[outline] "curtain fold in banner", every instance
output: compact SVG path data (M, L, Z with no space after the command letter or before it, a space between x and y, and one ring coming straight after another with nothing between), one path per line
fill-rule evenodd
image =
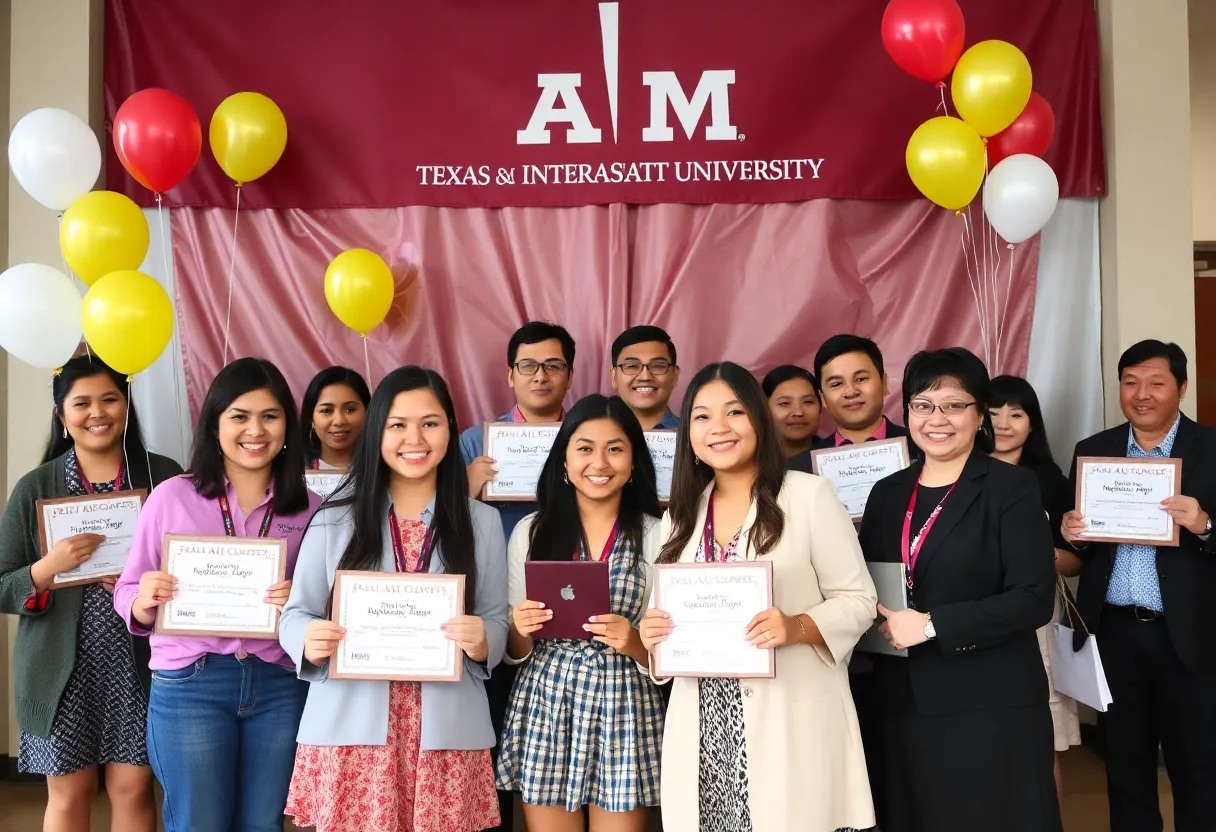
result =
M109 122L128 95L148 87L167 87L188 99L205 123L221 100L242 89L264 93L280 104L290 128L286 153L274 170L245 189L242 203L250 208L483 207L677 203L768 203L830 198L905 200L919 197L903 165L907 139L939 107L939 90L900 71L881 48L880 23L885 3L830 0L619 0L612 2L461 0L299 0L291 4L224 0L190 3L167 0L109 0L106 5L105 96ZM1022 48L1033 66L1035 87L1051 104L1057 117L1055 142L1046 158L1057 172L1063 197L1105 195L1098 85L1098 45L1093 0L962 0L969 44L997 37ZM233 201L232 187L206 150L199 168L165 198L174 206L229 207ZM152 197L128 177L110 151L106 186L148 205Z

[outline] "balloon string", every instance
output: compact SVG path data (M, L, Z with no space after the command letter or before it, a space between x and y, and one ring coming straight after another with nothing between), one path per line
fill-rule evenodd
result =
M991 361L987 301L974 230L974 225L971 215L971 206L968 206L963 216L966 236L970 241L971 257L975 264L975 274L973 279L971 271L971 261L967 261L968 276L973 285L973 291L976 295L977 311L979 318L981 335L985 357L985 364L991 368ZM964 243L964 254L966 259L967 248Z
M368 343L366 335L362 335L363 344L365 359L365 363L366 381L369 386L373 386L370 368L370 360Z
M78 280L86 295L89 287L74 273L67 263L66 259L61 246L60 248L61 260L65 272L74 283ZM85 347L89 361L92 362L92 357L90 348L86 339L82 336L82 341ZM58 219L61 235L61 228L64 217L64 213L62 211L58 213Z
M229 343L233 293L235 262L237 251L237 236L239 224L239 215L241 196L241 187L237 185L236 208L234 215L234 223L228 280L228 287L227 310L224 329L224 343L222 363L225 367L227 363Z
M177 367L177 358L171 356L171 370L174 382L175 398L175 410L179 440L179 447L183 460L187 451L182 424L183 420L181 397L181 384ZM158 226L160 230L163 276L167 282L170 273L168 249L169 245L168 234L165 227L163 199L161 193L157 192L156 197L158 213ZM177 326L176 315L174 315L174 329L178 335L178 356L181 350L180 333Z
M988 343L987 330L981 297L982 293L977 290L978 282L972 273L971 262L967 252L967 241L969 236L972 241L972 248L974 252L974 236L971 232L971 224L966 214L962 214L964 225L964 230L960 241L964 256L964 262L967 272L969 286L972 292L976 308L984 354L986 364L988 359Z
M1009 265L1005 299L1000 321L1000 328L998 332L998 347L1000 345L1008 314L1008 310L1012 288L1013 270L1013 263L1015 246L1012 244L1006 244L1009 251Z
M936 83L940 93L940 103L937 110L941 112L946 116L950 115L946 99L945 88L946 86L944 82L940 81Z

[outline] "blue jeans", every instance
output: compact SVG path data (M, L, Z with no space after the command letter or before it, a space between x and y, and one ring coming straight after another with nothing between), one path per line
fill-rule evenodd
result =
M148 712L147 743L152 770L164 789L163 815L166 832L281 832L296 750L296 735L309 687L290 670L249 657L242 660L230 655L210 654L181 670L153 670Z

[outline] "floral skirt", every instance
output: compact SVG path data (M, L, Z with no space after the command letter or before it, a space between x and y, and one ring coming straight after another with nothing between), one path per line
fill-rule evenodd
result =
M473 832L499 826L500 816L490 751L420 750L421 696L419 684L392 682L390 690L389 729L385 746L299 746L285 813L300 827L316 827L317 832Z

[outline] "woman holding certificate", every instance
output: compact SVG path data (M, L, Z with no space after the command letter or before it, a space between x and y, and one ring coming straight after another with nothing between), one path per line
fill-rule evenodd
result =
M1052 773L1053 733L1047 682L1035 632L1051 618L1056 586L1052 537L1034 473L992 459L989 380L982 361L961 347L916 354L906 366L902 389L908 428L925 457L874 485L859 535L867 560L905 564L907 609L889 609L880 603L881 633L901 655L873 654L880 752L869 764L880 767L884 794L876 795L883 832L1060 832L1061 820Z
M528 828L534 832L583 832L586 806L592 832L643 832L649 808L659 803L658 771L662 720L660 692L643 670L647 654L635 627L647 607L655 558L659 549L660 508L651 458L639 420L623 399L595 394L580 400L567 414L542 471L538 487L539 510L517 525L509 545L509 594L513 609L506 661L523 666L511 693L498 764L498 788L522 793ZM584 639L546 637L544 630L556 613L525 582L526 563L570 564L569 577L592 561L607 563L608 608L587 610Z
M872 827L874 818L864 756L847 675L847 659L875 616L875 593L850 520L829 482L809 474L787 471L782 447L760 386L747 370L730 362L709 365L695 376L684 398L669 511L661 524L665 541L657 566L655 608L648 610L639 629L653 668L664 658L663 645L681 625L661 604L670 587L673 593L686 564L712 564L717 577L704 572L693 579L722 587L702 594L702 603L714 603L730 590L732 564L754 563L771 569L771 605L718 640L731 643L740 663L757 651L766 651L776 669L769 679L687 674L675 679L663 740L661 798L666 832L785 832ZM683 638L686 651L712 653L718 645L700 645Z
M309 470L340 472L349 469L357 441L363 429L370 393L366 381L354 370L339 366L333 366L321 371L311 380L302 400L301 421L304 428L306 461Z
M280 639L309 688L286 811L299 826L315 826L318 832L424 832L472 832L499 825L500 817L490 752L495 740L484 683L503 654L507 632L506 547L498 511L468 497L468 484L458 442L457 419L447 386L437 372L406 366L388 374L376 389L352 464L353 485L338 492L310 522L291 595L283 616Z
M150 832L155 828L155 806L145 738L148 646L146 639L132 637L114 610L111 595L125 549L110 553L102 545L130 534L123 517L106 509L100 495L151 488L181 472L175 461L146 452L134 406L126 399L127 379L92 356L71 359L52 379L53 408L50 438L40 467L25 475L15 486L0 524L0 612L19 616L13 669L19 742L18 770L47 776L48 802L43 828L57 832L88 830L100 767L104 766L114 829ZM44 500L80 508L94 522L72 521L53 545L46 536L58 537L45 518ZM102 560L112 564L108 570L92 571ZM103 534L74 530L105 527Z
M280 829L295 750L295 735L306 692L276 638L278 611L286 601L299 545L310 516L321 500L305 488L301 431L289 387L277 367L264 359L242 358L225 367L210 386L198 416L189 473L166 482L150 496L139 519L131 554L114 594L114 606L134 634L150 634L152 682L146 726L152 768L164 791L163 819L167 831Z

